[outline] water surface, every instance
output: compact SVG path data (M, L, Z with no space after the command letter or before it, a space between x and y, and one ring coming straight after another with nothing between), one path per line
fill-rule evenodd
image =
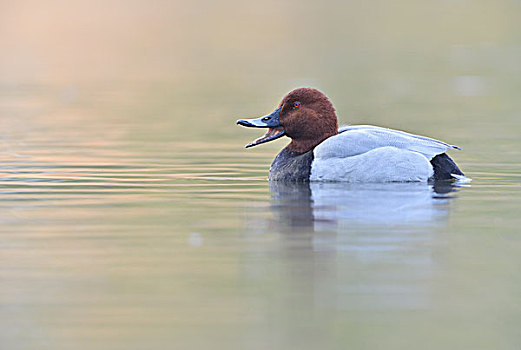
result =
M110 90L78 90L75 101L64 100L62 88L8 87L2 100L1 207L1 339L6 348L29 349L59 349L74 348L131 349L158 348L294 349L387 347L392 349L417 344L422 348L514 348L520 341L519 274L521 245L518 229L520 223L519 139L505 153L493 148L478 152L482 139L463 138L465 151L452 154L474 180L470 186L449 188L422 184L323 184L301 185L270 184L266 179L269 163L284 140L244 151L243 144L258 133L234 126L236 109L228 104L217 118L206 117L200 122L179 122L184 112L194 118L194 108L186 105L173 114L160 109L157 115L137 112L149 92L137 89L121 90L128 96L141 96L142 100L122 105ZM442 125L430 134L451 136L452 131ZM251 105L251 113L263 114Z

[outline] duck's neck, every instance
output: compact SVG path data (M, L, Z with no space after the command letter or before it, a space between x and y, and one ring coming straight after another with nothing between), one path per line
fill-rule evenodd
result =
M338 130L337 132L325 134L318 138L312 138L314 139L306 138L292 139L291 143L286 147L290 151L296 154L303 154L307 152L311 151L318 145L328 138L337 134L338 134Z

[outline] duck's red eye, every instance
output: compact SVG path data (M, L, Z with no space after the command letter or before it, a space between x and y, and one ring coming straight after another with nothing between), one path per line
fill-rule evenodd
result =
M300 105L300 102L294 102L293 105L293 109L297 109Z

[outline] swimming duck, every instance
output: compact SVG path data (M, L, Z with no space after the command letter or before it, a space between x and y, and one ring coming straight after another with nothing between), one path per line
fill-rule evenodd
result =
M339 129L335 109L326 95L314 88L298 88L288 93L277 108L271 114L255 119L241 119L236 123L243 126L269 129L265 135L246 145L246 149L286 136L292 140L276 157L269 170L269 181L288 181L297 182L320 181L369 182L424 182L436 180L467 179L455 163L445 152L452 149L460 148L434 139L387 128L367 125L346 126Z

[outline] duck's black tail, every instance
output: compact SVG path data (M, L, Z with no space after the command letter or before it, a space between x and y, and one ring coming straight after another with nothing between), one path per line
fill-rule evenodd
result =
M436 156L430 161L433 167L434 173L431 179L435 181L442 180L447 180L454 179L452 174L464 176L464 174L450 157L445 153Z

